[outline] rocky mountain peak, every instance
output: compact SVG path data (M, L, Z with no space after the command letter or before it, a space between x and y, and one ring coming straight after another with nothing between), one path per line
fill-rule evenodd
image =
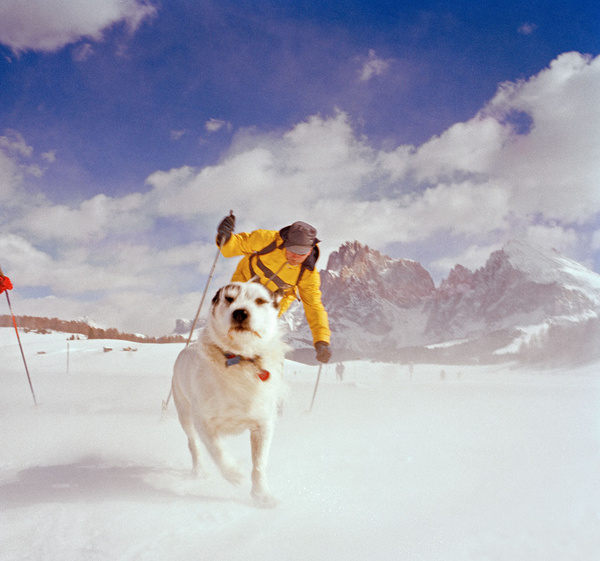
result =
M577 321L597 312L600 301L600 276L553 250L547 250L516 239L491 254L485 266L473 272L459 265L453 268L427 306L428 320L426 332L437 335L469 336L485 330L501 329L545 323L550 317L555 321L567 320Z
M356 241L343 244L339 250L331 254L326 271L322 272L324 294L335 294L343 298L359 291L366 298L379 297L401 307L410 307L418 303L420 299L432 293L436 289L433 280L428 272L417 262L405 259L393 259Z
M378 251L371 249L357 241L344 243L339 249L331 254L328 261L327 268L328 272L342 276L350 276L361 277L374 270L380 271L386 269L392 260Z
M474 272L459 264L454 267L450 272L448 278L443 280L438 290L438 293L459 292L465 292L472 289L474 285Z
M547 249L518 240L510 240L501 251L504 257L514 269L543 284L551 284L556 283L578 288L585 291L589 294L596 293L600 288L600 275L592 271L575 261L567 258L554 249Z
M419 263L405 259L394 259L355 241L345 243L330 256L327 269L321 271L323 301L330 317L333 343L339 355L378 358L387 357L393 360L432 360L438 357L456 360L494 360L517 352L535 332L541 342L546 332L559 341L567 341L571 332L586 341L600 329L600 275L552 250L543 249L521 241L514 240L491 254L483 267L474 271L457 264L437 289L430 275ZM311 340L301 309L294 317L293 338L305 345ZM559 355L586 354L578 346L553 343L552 348L560 349ZM589 343L588 348L597 348L596 344Z

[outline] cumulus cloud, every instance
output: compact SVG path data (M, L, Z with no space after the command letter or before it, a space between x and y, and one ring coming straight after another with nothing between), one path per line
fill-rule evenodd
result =
M490 166L489 173L503 177L511 187L512 208L521 215L539 213L551 219L567 221L584 222L591 219L600 207L600 134L600 105L596 102L600 87L600 57L592 58L576 53L566 53L554 60L549 67L528 80L503 84L484 112L499 118L520 111L530 114L533 124L528 134L514 136L499 151L494 165Z
M156 14L156 8L143 0L80 0L76 2L66 2L62 0L4 0L0 4L0 42L11 48L13 52L18 53L30 50L51 52L56 51L68 44L74 43L85 37L95 40L101 39L104 30L115 23L123 21L133 32L143 20ZM78 51L80 55L89 56L89 50Z
M241 132L235 137L230 150L217 165L198 170L187 167L156 173L148 178L157 214L188 217L200 214L211 215L211 221L231 207L242 209L241 224L248 228L262 225L302 218L319 222L332 245L354 236L374 245L423 239L442 230L473 236L496 232L505 237L525 230L534 220L568 224L593 220L600 207L600 140L596 131L600 129L600 109L594 99L600 85L600 58L592 59L576 53L566 53L531 79L502 85L492 100L471 120L456 124L419 147L401 146L391 151L376 151L353 129L350 116L340 111L329 117L313 116L280 135ZM515 115L526 115L527 128L520 125Z
M198 170L187 167L153 173L146 182L153 188L146 198L159 215L189 218L196 215L210 215L213 220L231 208L243 209L241 218L248 224L259 224L274 215L280 222L307 212L323 197L352 197L365 175L371 171L369 162L372 152L365 143L356 140L346 114L338 112L333 118L313 116L282 135L258 134L251 131L241 131L235 138L231 148L219 164Z
M55 240L64 243L73 243L78 244L84 242L99 241L109 236L113 239L120 234L124 233L129 234L142 231L151 224L143 214L139 212L142 201L142 195L134 193L120 198L112 198L101 194L83 202L75 207L59 204L53 204L46 201L25 210L19 220L15 220L14 224L29 233L34 238L40 240Z
M76 205L56 204L44 198L23 198L20 208L0 221L0 252L30 286L51 286L53 294L103 293L96 303L98 312L113 319L128 305L134 310L150 297L168 303L181 314L213 260L215 225L232 208L238 216L238 232L259 227L277 229L296 220L305 220L317 226L324 256L345 241L356 239L375 248L415 243L436 246L444 239L453 256L434 251L424 265L442 275L457 262L476 269L510 237L521 237L586 261L600 248L598 229L600 201L600 108L596 102L600 84L600 59L567 52L528 80L502 84L490 102L472 119L455 125L420 146L400 146L391 150L377 150L354 128L351 116L340 110L328 116L313 115L282 133L239 130L218 163L199 169L188 166L156 172L147 177L147 191L114 198L100 194ZM34 158L26 140L14 132L0 139L0 173L9 179L3 193L24 189L22 161ZM139 311L145 322L135 330L150 332L149 324L164 326L160 305L152 312L146 307ZM232 263L223 261L219 275L225 280ZM162 236L158 232L169 225L177 236ZM132 329L136 317L132 310L128 329ZM187 315L193 315L197 301L187 309Z

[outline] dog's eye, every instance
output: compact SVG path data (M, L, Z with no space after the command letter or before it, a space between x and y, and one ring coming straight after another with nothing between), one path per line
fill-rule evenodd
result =
M231 303L234 301L234 298L230 296L225 296L225 298L226 302Z
M257 298L255 301L256 304L260 306L267 304L267 300L266 300L262 298Z

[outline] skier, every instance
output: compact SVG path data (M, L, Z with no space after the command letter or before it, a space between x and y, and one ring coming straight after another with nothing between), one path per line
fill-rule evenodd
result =
M273 291L282 290L284 295L280 305L280 317L297 297L302 302L307 320L312 333L317 360L326 364L331 357L329 324L327 313L321 301L320 276L315 267L319 254L318 242L316 229L305 222L296 222L277 231L260 229L249 233L234 234L235 217L231 214L224 218L218 227L216 240L224 257L244 256L238 265L232 277L233 282L246 282L257 276L266 287Z

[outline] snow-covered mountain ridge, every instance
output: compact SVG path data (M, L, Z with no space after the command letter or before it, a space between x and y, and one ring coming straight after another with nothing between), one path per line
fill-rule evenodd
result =
M406 361L432 360L439 359L461 361L514 359L517 353L522 360L533 354L543 356L544 345L557 338L557 330L584 330L582 344L591 337L590 346L596 346L593 340L600 331L600 275L554 251L513 240L491 255L483 268L473 271L457 264L437 288L428 272L417 262L404 259L393 259L356 241L346 243L330 256L326 269L321 271L323 301L329 313L336 361L351 357ZM290 339L298 357L304 356L300 349L312 341L300 307L296 306L291 312L289 323L291 327ZM537 334L534 342L523 334ZM441 344L449 341L460 341L456 344ZM566 348L563 353L569 354L574 349Z

